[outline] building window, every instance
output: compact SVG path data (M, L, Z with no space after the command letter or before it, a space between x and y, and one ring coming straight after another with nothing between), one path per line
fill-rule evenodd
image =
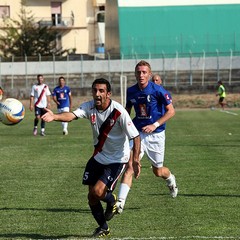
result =
M51 12L52 22L53 26L56 26L61 24L62 20L61 21L62 15L61 17L62 13L61 15L62 10L61 7L62 7L62 3L60 2L51 2Z
M105 22L105 13L103 10L102 12L98 12L97 15L97 20L98 24L100 22Z
M0 6L0 18L3 18L10 17L10 6Z
M105 6L100 6L99 9L99 11L105 11Z
M57 26L61 24L61 14L52 14L52 24L53 26Z

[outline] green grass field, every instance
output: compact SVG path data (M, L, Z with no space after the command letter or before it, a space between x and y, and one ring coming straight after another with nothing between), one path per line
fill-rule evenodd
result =
M142 161L142 170L140 179L134 181L123 214L115 216L109 223L112 238L137 239L240 239L240 196L239 181L240 159L240 110L232 110L236 115L215 110L178 110L175 117L167 124L165 165L169 167L176 176L179 189L179 196L175 199L171 198L163 180L155 177L152 173L148 160L145 156ZM11 127L0 124L0 239L80 239L88 238L97 226L90 212L87 202L87 187L81 184L82 175L86 163L92 153L92 137L89 122L83 118L69 123L69 136L63 136L60 123L55 122L46 124L46 137L32 136L33 114L27 111L25 118L20 124Z

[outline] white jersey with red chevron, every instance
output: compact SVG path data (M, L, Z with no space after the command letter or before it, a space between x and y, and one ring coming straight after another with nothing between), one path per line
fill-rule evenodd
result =
M40 108L46 108L47 106L47 96L51 95L51 93L48 86L46 84L42 84L40 85L36 84L32 86L31 94L30 95L34 97L34 101L35 105L36 106Z
M86 118L90 121L93 133L94 148L94 156L95 160L105 165L113 163L124 163L128 162L130 153L129 143L129 139L135 138L140 134L134 125L128 113L123 106L116 101L112 100L108 108L104 111L98 111L95 106L93 100L88 102L83 103L78 109L72 112L79 118Z

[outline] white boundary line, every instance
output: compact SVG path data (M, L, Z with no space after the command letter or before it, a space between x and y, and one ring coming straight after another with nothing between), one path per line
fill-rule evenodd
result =
M229 113L227 114L235 115L235 116L239 114L232 112L231 112L224 110L220 110L220 112Z

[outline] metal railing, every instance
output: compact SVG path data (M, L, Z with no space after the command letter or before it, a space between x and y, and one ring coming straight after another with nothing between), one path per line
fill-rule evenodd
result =
M35 18L35 20L38 24L40 26L57 27L72 27L74 23L74 19L71 17L59 17L58 19L52 18Z
M69 86L75 88L85 88L90 87L92 82L95 78L103 76L112 82L115 88L119 88L120 81L123 77L127 79L127 85L135 81L134 70L136 63L142 59L147 60L151 65L153 73L157 73L161 74L163 80L164 86L174 87L187 86L198 86L202 87L214 84L220 79L230 86L236 84L240 84L240 53L229 50L228 56L225 51L224 54L216 50L216 53L208 53L204 51L200 54L192 53L191 52L183 54L176 53L174 57L164 53L159 57L149 55L144 57L136 55L135 59L128 59L122 55L120 59L112 59L111 54L106 54L104 58L100 58L96 55L91 57L84 55L69 55L65 57L51 56L46 57L42 56L34 57L30 57L26 56L22 58L13 57L9 59L0 58L0 85L5 89L25 89L27 92L36 80L36 74L43 74L50 87L54 87L57 83L58 77L62 75L65 77Z

